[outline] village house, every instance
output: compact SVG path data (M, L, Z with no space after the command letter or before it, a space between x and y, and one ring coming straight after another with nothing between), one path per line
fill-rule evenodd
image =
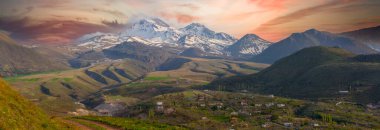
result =
M241 106L247 106L248 104L247 100L241 100L240 102Z
M217 107L218 109L222 109L223 105L223 103L219 102L218 104L217 102Z
M163 102L160 101L156 103L156 111L161 112L165 111L164 110Z
M366 104L367 108L373 109L377 109L380 108L380 103L374 104L370 103L372 104L367 104L367 106Z
M238 117L237 119L238 113L239 112L231 112L230 115L231 115L230 119L230 123L233 124L239 123L238 122Z
M265 104L266 107L270 107L274 106L274 103L269 103Z
M281 108L286 106L284 105L286 104L277 104L277 107Z
M94 109L97 113L97 115L102 116L113 116L120 113L121 112L125 109L125 104L121 103L104 103L102 104L101 104L95 107Z
M317 123L311 123L311 126L316 127L318 127L321 126Z
M292 127L293 125L293 123L292 123L287 122L282 124L286 127Z
M339 94L348 94L350 92L346 90L341 90L340 92L339 90Z
M270 124L269 123L265 123L260 126L263 128L269 128L270 126Z

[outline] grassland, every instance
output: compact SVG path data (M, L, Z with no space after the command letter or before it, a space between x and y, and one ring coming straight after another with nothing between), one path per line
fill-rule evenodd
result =
M89 106L94 107L103 103L118 102L122 102L129 106L133 106L137 104L158 96L172 93L181 92L185 92L193 87L197 86L201 86L206 84L211 81L217 78L231 76L239 74L248 74L255 73L262 69L268 65L263 64L259 64L248 62L243 62L223 60L211 59L192 58L182 57L183 58L187 58L187 62L180 62L183 63L174 68L167 67L165 71L156 71L146 74L143 78L121 86L105 90L100 93L95 94L85 100L85 105ZM174 61L170 62L178 63Z
M54 121L39 108L32 103L28 101L18 94L13 90L9 87L7 83L1 79L0 80L0 129L8 130L15 129L32 129L36 130L41 129L57 129L61 127Z
M228 60L213 59L191 58L183 57L190 62L185 62L180 65L176 65L180 67L171 70L169 69L165 71L156 71L148 74L147 77L149 80L149 77L157 77L155 78L162 77L160 78L166 77L165 80L169 80L167 78L175 79L176 78L180 78L190 80L197 82L209 82L217 78L227 77L231 76L240 75L245 75L249 74L256 73L269 66L266 64L259 64L251 62L228 61Z
M74 111L79 108L84 108L81 104L76 103L91 94L104 89L120 84L129 82L142 76L147 72L147 68L140 62L132 60L123 61L112 63L105 63L99 64L86 68L77 69L62 71L51 72L11 77L7 77L6 80L12 84L12 86L24 96L33 101L45 110L51 114L58 115L65 115L69 111Z
M135 119L127 118L108 117L102 117L88 116L84 116L82 117L77 117L75 118L88 120L95 121L122 128L126 130L137 130L135 129L142 130L153 130L151 129L158 130L186 130L186 128L179 127L177 126L173 126L161 123L147 121Z

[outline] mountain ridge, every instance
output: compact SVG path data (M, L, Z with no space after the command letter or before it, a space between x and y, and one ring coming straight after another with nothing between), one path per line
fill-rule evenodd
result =
M0 75L5 76L11 76L17 74L23 74L42 71L59 70L68 68L67 66L57 62L49 58L46 58L47 56L34 50L34 48L29 48L19 45L11 38L6 34L2 33L0 33L0 53L1 51L0 60Z
M332 33L319 31L315 29L310 29L300 33L294 33L285 39L273 44L265 50L260 54L254 57L250 60L257 62L268 63L272 63L295 52L304 48L316 46L325 46L332 47L337 46L358 54L363 54L376 53L376 51L372 49L358 41L354 39L344 36L333 34Z
M124 31L118 34L102 33L97 32L92 34L88 34L81 37L77 39L78 46L85 47L92 49L94 48L100 50L109 48L121 43L125 41L136 41L141 42L147 45L161 47L175 47L185 50L182 48L198 48L206 52L215 54L220 55L227 55L225 49L234 44L234 43L239 40L226 33L222 32L216 32L199 23L192 23L182 28L177 29L171 26L163 21L159 19L142 19L138 21L131 24L131 26ZM258 54L257 53L261 52L262 48L257 51L252 52L248 52L244 55ZM257 41L266 42L268 41L262 39Z
M303 49L292 54L277 61L269 67L256 74L245 76L238 76L215 81L205 88L217 89L219 85L224 87L228 91L235 91L248 90L253 92L257 92L265 94L271 94L294 98L314 100L325 99L330 99L334 100L343 98L345 100L362 104L377 103L380 99L380 97L374 95L380 91L380 80L376 77L380 76L380 61L377 55L356 55L346 50L335 47L329 47L317 46ZM339 91L348 91L348 93L342 95Z

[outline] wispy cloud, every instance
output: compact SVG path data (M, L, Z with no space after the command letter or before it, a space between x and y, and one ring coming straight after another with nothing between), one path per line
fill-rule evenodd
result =
M127 23L143 17L156 17L161 18L168 22L175 27L182 27L192 22L198 22L204 24L215 31L228 33L238 37L242 36L247 33L255 33L269 40L274 41L280 40L293 32L303 31L309 28L314 28L336 32L380 24L379 19L370 19L373 17L379 17L380 7L380 1L374 0L0 0L0 23L0 28L5 28L21 37L30 36L31 39L36 39L37 35L50 38L38 38L48 41L57 37L72 38L83 33L93 31L110 31L121 28ZM69 32L58 33L50 30L54 26ZM27 29L35 29L39 33L33 34ZM64 23L61 27L53 23ZM4 19L13 22L4 23ZM90 27L95 29L86 29Z
M11 32L11 36L20 40L32 43L58 44L61 43L68 43L72 42L72 40L77 38L85 34L94 32L99 31L104 32L108 32L112 31L117 23L108 23L104 25L100 25L87 23L78 21L69 21L63 20L65 21L54 20L46 21L36 24L30 24L30 22L34 20L25 17L25 18L14 20L6 20L0 19L0 28L5 30Z

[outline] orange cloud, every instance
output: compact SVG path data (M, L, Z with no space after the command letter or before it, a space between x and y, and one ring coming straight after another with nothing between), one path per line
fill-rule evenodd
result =
M283 16L278 17L271 20L267 22L262 24L257 28L252 31L253 32L257 33L263 36L263 37L272 41L276 41L280 40L285 37L291 33L295 30L295 28L291 29L287 27L281 25L298 21L302 21L302 17L303 18L314 15L320 13L327 12L334 7L354 2L356 2L356 0L334 0L336 1L331 1L324 4L314 6L299 10L296 11ZM309 27L307 26L299 25L298 29L303 29L297 31L302 31L308 29L303 27ZM320 26L316 25L312 28L316 28ZM318 23L321 24L323 23Z
M198 17L186 14L180 13L176 12L178 13L169 13L161 12L160 15L161 16L168 19L174 19L179 23L183 24L184 23L189 23L194 21L198 19Z
M259 7L269 10L281 10L285 9L287 4L295 1L293 0L249 0L249 3L251 3L255 4Z

